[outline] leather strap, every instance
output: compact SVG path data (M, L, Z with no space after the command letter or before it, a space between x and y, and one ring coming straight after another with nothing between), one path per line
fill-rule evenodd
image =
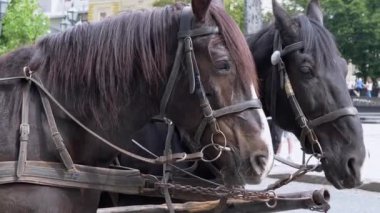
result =
M183 53L183 42L179 41L178 44L175 59L168 81L165 88L164 93L161 99L160 106L160 115L164 115L166 113L166 109L173 90L174 90L174 86L180 69L182 55Z
M29 80L25 85L23 89L22 96L22 109L21 114L20 135L20 145L18 158L16 174L16 175L19 179L23 174L24 173L27 159L27 146L29 139L30 130L29 119L29 110L30 96L29 98L30 92L31 83Z
M248 101L229 106L216 110L215 110L211 112L214 118L217 118L230 114L242 112L249 109L261 109L262 105L259 99L255 99ZM197 144L196 148L200 148L200 140L208 123L211 121L212 117L208 116L210 117L204 117L199 125L195 135L194 139Z
M328 113L313 120L309 120L309 122L308 123L311 128L318 126L322 124L331 122L345 116L354 116L358 114L358 112L356 108L354 107L344 107L346 108L339 109L335 111L331 112Z
M300 50L304 48L303 42L301 41L299 42L297 42L287 46L281 51L281 55L282 57L285 56L290 53L295 51Z
M62 142L64 141L60 133L56 124L55 120L51 107L50 103L48 99L41 89L40 88L38 89L40 96L41 100L45 113L53 141L62 161L62 162L69 171L71 170L75 170L75 167L72 159L64 143ZM35 76L36 80L40 82L42 85L42 82L38 76Z
M216 34L220 32L219 31L218 27L213 26L211 27L203 27L191 30L183 31L179 32L178 35L178 39L184 38L187 37L192 37L203 36L212 34Z

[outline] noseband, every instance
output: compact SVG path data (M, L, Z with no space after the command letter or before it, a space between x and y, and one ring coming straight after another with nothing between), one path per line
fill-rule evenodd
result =
M278 89L278 83L277 79L279 78L281 87L285 89L286 94L292 109L295 115L295 119L302 131L301 130L300 140L304 149L305 149L306 137L311 142L312 154L319 158L323 158L323 150L314 130L317 127L323 124L329 123L334 121L342 117L349 116L355 116L359 113L356 108L352 106L339 109L328 113L318 117L311 120L307 119L300 106L294 93L293 88L289 79L285 64L282 59L286 55L296 51L302 50L305 47L302 41L291 44L282 48L282 42L278 31L276 30L274 40L274 45L273 47L274 51L271 57L271 62L274 67L274 71L272 73L271 108L272 116L274 116L276 111L276 97ZM314 144L318 147L319 150L314 150Z
M203 27L192 29L192 21L194 16L190 7L185 7L182 11L180 21L180 26L178 34L178 45L174 62L170 76L160 103L160 113L159 117L165 117L167 105L174 90L176 81L181 67L181 62L184 61L185 71L189 78L190 90L190 94L196 94L200 102L200 106L202 110L203 118L195 134L193 143L188 143L191 149L205 151L203 150L209 147L214 147L220 152L214 159L208 160L204 158L201 160L208 162L214 161L221 155L222 151L228 151L232 150L227 145L227 140L225 135L220 129L216 119L225 115L242 112L249 109L258 109L263 108L259 99L253 99L229 106L217 110L213 110L206 95L200 76L199 69L195 57L192 38L196 37L207 36L220 33L218 27ZM200 141L205 129L208 124L212 130L211 143L202 147ZM224 140L224 145L221 145L214 143L214 137L219 134Z

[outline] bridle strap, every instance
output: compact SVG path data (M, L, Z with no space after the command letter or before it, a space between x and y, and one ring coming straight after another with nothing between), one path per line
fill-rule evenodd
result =
M170 98L173 90L174 90L175 83L180 69L181 64L181 60L183 52L183 42L180 41L179 40L177 49L174 63L167 83L165 88L164 93L161 99L160 104L160 115L164 115Z
M228 114L230 114L242 112L248 109L261 109L262 107L260 100L256 99L248 101L229 106L216 110L212 111L212 113L213 117L218 118ZM201 122L197 130L194 138L196 142L200 147L200 140L208 123L210 122L210 117L204 117Z
M193 29L191 31L191 22L193 17L191 7L184 7L181 12L180 25L178 35L178 42L176 54L172 69L161 100L160 105L160 116L164 117L166 110L168 104L171 96L174 89L175 85L181 66L183 55L185 52L186 62L185 60L187 71L189 76L190 92L193 93L195 89L194 74L194 70L192 60L192 54L193 50L192 47L192 43L190 43L192 37L203 36L214 34L219 32L218 27L204 27Z
M281 55L282 57L285 56L290 53L295 51L300 50L304 48L304 45L302 41L298 42L297 42L287 46L281 51Z
M354 116L358 114L358 112L356 108L354 107L346 107L329 113L319 117L313 120L309 120L308 124L309 126L309 127L313 128L323 124L331 122L345 116Z
M191 30L182 31L178 32L178 36L177 37L178 39L182 39L188 37L195 37L207 35L212 34L217 34L219 31L218 27L214 26L209 26L211 27L204 27L198 28Z

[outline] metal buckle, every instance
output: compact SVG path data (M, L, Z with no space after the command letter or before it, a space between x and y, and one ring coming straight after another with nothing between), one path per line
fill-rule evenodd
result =
M30 125L26 123L22 123L21 125L20 123L20 130L21 134L26 135L28 135L30 132Z

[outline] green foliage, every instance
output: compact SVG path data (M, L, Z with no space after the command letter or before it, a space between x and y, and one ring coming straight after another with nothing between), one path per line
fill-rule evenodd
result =
M225 5L225 8L228 13L235 21L242 31L244 28L244 11L245 5L244 0L226 0L224 1Z
M360 71L357 75L365 78L368 76L375 78L380 77L380 0L324 0L320 2L324 13L324 21L325 25L332 33L336 38L339 48L345 58L352 60L353 64L357 65ZM286 3L291 12L299 12L299 8L305 8L307 0L288 0Z
M3 23L2 34L0 38L0 54L7 52L20 46L33 43L38 37L47 33L49 29L49 21L47 17L40 11L37 0L12 0L9 6L5 17Z

